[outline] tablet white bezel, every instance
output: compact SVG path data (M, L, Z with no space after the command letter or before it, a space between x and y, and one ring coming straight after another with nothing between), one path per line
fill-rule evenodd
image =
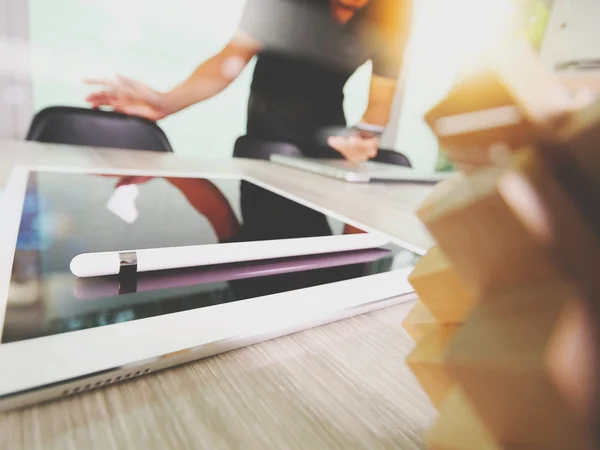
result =
M392 304L396 298L414 292L407 280L410 269L405 269L306 289L127 322L0 345L0 397L14 395L30 390L145 361L154 361L184 350L214 347L214 354L219 352L214 343L226 341L243 341L248 336L276 336L299 330L324 320L331 321L348 316L350 311L381 302L382 307ZM47 170L78 173L108 173L163 177L163 172L142 170L97 170L29 166L14 168L0 200L0 209L3 219L0 223L0 249L11 249L0 253L0 327L3 326L9 283L28 174L30 170L42 171ZM170 176L244 179L350 224L372 232L376 232L332 212L295 198L249 177L204 173L169 173ZM396 302L406 301L406 296Z

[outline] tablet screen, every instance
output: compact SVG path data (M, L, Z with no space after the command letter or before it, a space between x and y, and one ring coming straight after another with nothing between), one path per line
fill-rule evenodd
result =
M41 171L30 172L20 221L1 343L12 342L195 309L370 275L414 265L419 256L397 246L322 255L254 261L147 273L125 279L117 277L79 279L70 274L69 263L73 257L82 253L223 243L340 235L364 232L359 229L245 180L225 179L139 177Z

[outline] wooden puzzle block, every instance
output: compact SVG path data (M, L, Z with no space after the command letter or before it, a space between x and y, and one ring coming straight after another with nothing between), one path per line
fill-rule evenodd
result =
M434 187L432 191L419 206L417 213L418 217L422 219L422 217L427 215L431 209L435 209L439 206L439 202L442 201L454 192L464 182L465 174L458 172L449 178L440 182Z
M456 336L445 355L449 374L461 387L486 427L499 441L513 445L538 447L550 450L568 449L572 450L587 449L589 444L584 427L570 408L548 368L552 337L567 302L574 294L566 283L552 284L544 283L538 287L518 290L491 296L480 303Z
M593 96L573 98L565 82L547 71L528 45L514 41L490 50L483 63L483 71L464 75L448 95L425 118L455 166L466 173L440 184L420 207L417 213L439 245L419 262L409 280L438 323L463 322L452 331L439 328L422 338L407 362L441 413L429 437L432 450L584 450L600 443L600 341L600 204L600 102L593 104ZM452 279L453 275L475 294L470 298L458 294Z
M597 325L597 319L591 314L587 303L577 299L572 299L567 305L554 332L548 351L548 369L550 374L569 406L577 416L580 422L585 423L588 429L595 429L595 424L591 418L594 413L595 392L598 385L598 379L597 368L599 361L597 338L594 334L594 329Z
M520 110L530 123L541 129L544 133L552 131L556 125L562 123L564 119L571 111L573 107L573 100L568 90L555 75L542 62L536 51L527 43L517 38L503 43L497 46L488 55L489 64L506 87L514 103L518 105Z
M421 217L427 227L460 276L479 293L497 290L506 290L520 286L533 285L542 281L552 281L560 278L559 272L551 261L545 249L534 239L503 198L498 189L498 185L506 171L496 168L486 168L471 174L460 183L453 192L442 198Z
M428 434L427 440L430 450L508 450L508 448L500 445L482 422L460 387L456 386L448 394L441 407L438 419Z
M597 276L600 265L600 236L594 230L594 220L600 221L597 212L593 212L589 220L584 214L585 204L581 205L580 192L576 189L569 190L571 178L577 177L577 172L567 174L562 167L555 169L564 173L557 175L553 172L552 162L547 161L545 150L523 150L515 159L514 169L504 177L500 184L500 192L508 205L538 243L547 249L550 256L565 278L577 284L579 293L590 300L600 298L600 284Z
M435 246L423 257L419 261L409 277L409 281L419 296L421 300L440 324L459 324L463 322L475 304L475 293L457 273L439 247Z
M427 335L434 331L439 327L439 323L435 319L427 307L420 301L418 301L409 313L403 322L403 327L414 341L418 342Z
M556 162L548 157L547 149L522 151L516 161L515 169L505 181L502 191L509 204L541 245L545 246L566 279L573 284L577 297L571 300L568 309L557 327L551 344L549 370L571 406L590 429L598 429L597 425L590 423L595 401L600 402L595 388L600 380L600 319L600 284L597 271L600 266L600 235L594 228L594 222L600 220L596 209L580 196L588 195L585 190L573 189L573 180L581 173L566 165L555 166Z
M600 143L600 101L590 106L577 111L572 114L567 124L557 130L552 137L553 143L545 142L540 145L540 157L544 158L553 168L556 175L570 192L577 193L578 198L573 199L587 202L583 207L583 212L592 212L592 218L598 218L594 213L600 206L600 154L597 150L598 143Z
M468 170L473 167L495 164L495 153L500 149L507 151L536 140L545 132L561 122L574 104L565 86L545 68L531 47L515 39L498 46L491 51L482 65L485 69L464 75L447 97L426 115L426 120L438 138L442 147L456 165Z
M407 363L411 370L419 381L423 389L430 399L433 404L438 408L441 406L447 394L455 383L453 381L444 365L444 355L450 343L456 334L458 329L456 326L440 326L436 330L429 334L419 341L416 347L407 358Z
M469 164L479 166L492 164L491 146L498 143L506 143L509 147L520 145L532 139L534 130L514 103L506 86L494 71L489 70L465 77L450 91L449 95L426 115L426 121L439 139L440 144L454 164Z

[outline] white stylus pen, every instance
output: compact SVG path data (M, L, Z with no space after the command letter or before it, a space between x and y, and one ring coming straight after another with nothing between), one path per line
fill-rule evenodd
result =
M119 274L122 268L135 266L137 272L143 272L240 262L349 251L380 247L390 243L390 238L377 234L366 233L352 235L315 237L278 240L176 247L80 254L74 257L70 264L70 269L74 276L84 278Z

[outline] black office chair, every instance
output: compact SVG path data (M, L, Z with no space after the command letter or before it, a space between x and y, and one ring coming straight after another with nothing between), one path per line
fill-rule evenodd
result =
M373 161L390 164L402 166L412 168L412 165L409 159L403 154L394 150L386 149L379 149L378 153Z
M143 118L99 110L71 107L58 106L44 109L35 116L30 126L26 139L30 141L100 147L121 148L166 152L173 152L172 148L166 135L156 123Z
M279 141L270 141L258 139L245 135L238 138L235 142L233 156L239 158L243 158L269 160L272 154L277 154L289 156L302 156L300 149L291 143Z
M286 142L261 140L246 135L238 138L235 143L233 157L268 160L272 154L277 154L289 156L302 156L303 154L299 148L293 144ZM408 158L404 155L393 150L385 149L380 149L373 161L402 166L407 167L412 167Z

